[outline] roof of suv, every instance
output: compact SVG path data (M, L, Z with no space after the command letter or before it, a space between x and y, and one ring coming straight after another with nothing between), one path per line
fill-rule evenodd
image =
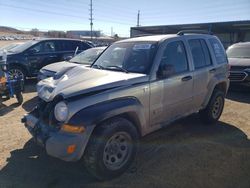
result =
M156 35L146 36L138 37L127 39L120 41L118 41L118 43L121 42L132 42L145 41L149 41L156 42L165 40L169 38L172 38L186 36L194 36L201 37L199 36L210 37L214 37L213 35L203 34L187 34L183 35L171 34L165 34L163 35Z
M132 38L123 40L121 42L129 42L144 41L160 41L164 39L175 37L179 36L175 34L170 34L168 35L158 35L144 36ZM121 41L117 41L119 42Z

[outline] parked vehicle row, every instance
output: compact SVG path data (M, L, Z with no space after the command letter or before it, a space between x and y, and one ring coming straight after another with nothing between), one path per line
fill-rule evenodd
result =
M196 31L181 32L176 35L162 35L139 37L116 42L107 48L94 62L90 67L84 66L75 66L63 73L40 81L37 86L39 101L35 109L21 119L25 126L33 136L35 141L44 147L48 155L67 161L73 161L82 160L85 167L92 175L99 179L108 179L120 175L127 169L134 159L137 149L137 142L139 138L163 127L180 118L199 112L203 121L210 124L215 122L220 118L224 105L224 99L229 86L229 69L228 62L224 48L218 38L209 34L202 34Z

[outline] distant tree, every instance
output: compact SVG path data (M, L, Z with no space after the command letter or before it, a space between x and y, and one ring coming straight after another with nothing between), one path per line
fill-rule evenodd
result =
M39 30L36 28L32 29L31 28L30 34L37 37L39 36Z
M48 37L61 38L66 38L66 33L63 31L48 31Z
M118 35L119 34L114 34L113 38L114 36L114 40L115 38L116 40L120 38Z

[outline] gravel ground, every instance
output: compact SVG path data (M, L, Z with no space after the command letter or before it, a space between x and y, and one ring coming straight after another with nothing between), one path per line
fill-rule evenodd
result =
M197 115L194 115L177 122L161 130L144 137L140 142L139 152L135 162L127 172L120 177L110 181L103 182L99 182L93 179L88 175L80 162L69 163L47 156L44 150L32 142L31 137L20 121L21 117L35 105L37 99L35 91L35 82L30 79L24 97L24 102L22 106L17 106L14 99L7 101L1 106L0 113L0 188L9 187L120 187L158 187L171 188L175 187L220 188L245 188L250 187L250 106L250 90L246 91L230 91L226 100L224 112L220 120L216 126L206 126L201 123Z

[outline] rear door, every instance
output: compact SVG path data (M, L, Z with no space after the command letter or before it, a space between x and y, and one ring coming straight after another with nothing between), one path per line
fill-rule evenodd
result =
M208 92L210 80L213 79L216 70L214 67L210 51L209 50L207 43L208 42L204 39L190 38L192 39L188 39L188 43L190 47L194 69L194 75L193 73L194 83L193 93L194 97L194 108L198 110L202 104Z
M161 79L156 78L156 80L150 83L150 89L151 93L150 98L150 119L151 125L156 126L163 124L167 122L172 121L187 114L189 114L192 109L193 76L190 70L190 65L188 59L185 45L183 40L177 39L165 43L160 53L159 65L157 70L167 64L173 65L174 69L174 73L170 77Z

